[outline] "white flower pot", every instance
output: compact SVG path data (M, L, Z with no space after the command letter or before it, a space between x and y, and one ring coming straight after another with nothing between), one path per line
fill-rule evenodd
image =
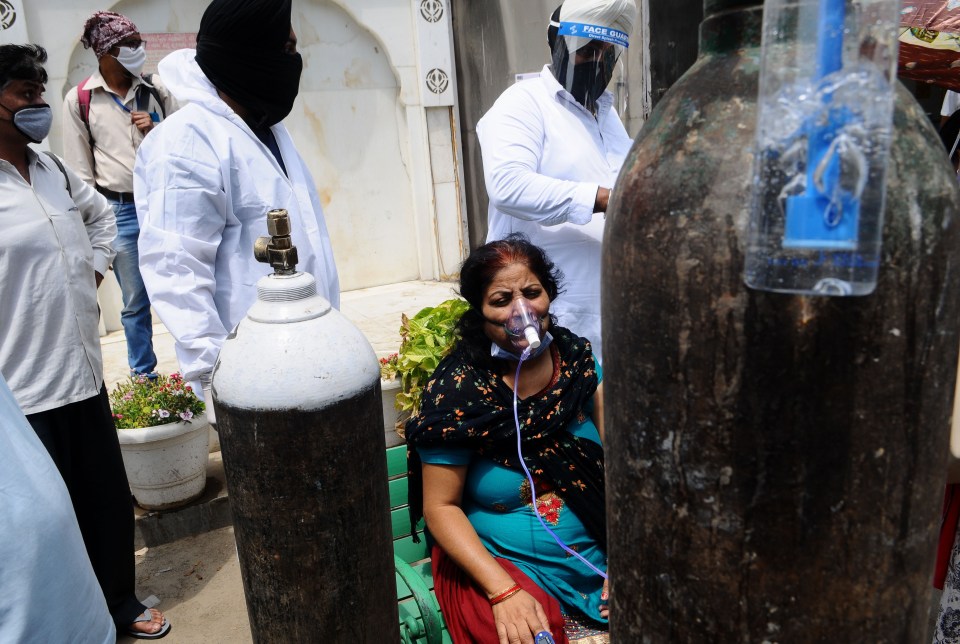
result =
M129 485L138 505L149 510L171 509L188 503L201 495L205 487L209 445L209 424L202 415L191 422L183 421L153 427L133 429L118 429L117 432Z
M401 391L401 383L399 377L391 380L387 380L381 379L382 404L383 410L385 440L387 449L404 443L404 439L399 436L396 431L396 424L399 413L395 406L396 395Z

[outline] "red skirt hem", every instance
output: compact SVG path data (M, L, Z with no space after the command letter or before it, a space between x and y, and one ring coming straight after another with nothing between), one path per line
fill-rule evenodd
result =
M485 593L478 588L464 571L447 556L439 546L434 546L431 553L434 588L449 633L454 644L499 644L493 613ZM501 558L495 558L505 571L527 592L531 594L542 606L546 615L556 644L569 644L564 629L564 619L558 601L548 594L511 562Z

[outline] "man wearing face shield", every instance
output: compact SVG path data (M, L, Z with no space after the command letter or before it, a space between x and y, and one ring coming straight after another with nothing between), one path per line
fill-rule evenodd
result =
M175 339L175 351L185 379L200 382L206 391L221 344L256 299L256 281L273 270L253 257L254 240L267 233L266 212L276 208L287 209L299 258L298 269L316 276L318 293L339 307L339 284L330 242L315 185L286 128L281 122L293 108L303 64L291 25L291 0L214 0L203 13L195 50L179 50L162 59L158 71L183 107L145 140L137 155L134 189L140 223L140 266L153 306Z
M632 143L613 107L613 95L606 90L620 56L628 45L629 35L638 12L634 0L567 0L556 10L548 35L552 58L538 78L522 81L508 88L478 123L477 132L482 151L486 187L489 199L487 242L504 238L513 233L524 233L553 259L566 277L566 290L554 302L552 309L561 325L590 340L595 354L602 361L602 343L600 323L600 262L605 213L611 190Z
M80 177L110 201L117 219L118 235L114 245L116 252L113 268L122 292L124 306L121 317L128 350L128 364L132 375L152 375L157 363L152 342L153 328L148 297L138 267L137 241L139 229L133 197L133 170L136 151L145 136L163 117L176 109L176 104L157 74L143 76L142 71L146 58L145 45L136 26L123 15L108 11L97 11L86 21L81 41L85 48L92 48L98 59L98 70L67 93L63 107L63 132L64 158Z
M114 214L108 201L53 155L35 153L28 145L46 139L52 122L51 107L44 102L46 50L36 45L4 45L0 47L0 232L0 371L24 415L57 467L70 497L89 560L118 631L140 637L160 637L171 629L159 610L148 609L135 597L134 519L130 493L104 383L98 328L97 288L114 254L111 245L117 233ZM33 641L85 641L85 614L72 615L73 630L46 637L34 633ZM7 512L5 489L0 488L0 512ZM27 592L38 580L26 579L22 585ZM44 605L43 610L56 614L60 606ZM16 566L19 562L4 560L0 566ZM0 605L0 623L8 618ZM0 596L20 591L0 589Z

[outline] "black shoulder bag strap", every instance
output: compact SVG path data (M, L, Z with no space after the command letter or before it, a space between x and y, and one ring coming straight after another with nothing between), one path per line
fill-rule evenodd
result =
M60 171L63 175L65 180L65 186L69 196L73 198L72 194L72 190L68 176L65 168L63 164L57 156L51 152L47 151L45 153L56 165Z
M141 83L138 87L136 101L138 111L149 111L149 100L152 95L159 107L161 119L166 118L165 107L163 101L157 89L152 84L153 78L153 74L145 74L142 78L145 83Z

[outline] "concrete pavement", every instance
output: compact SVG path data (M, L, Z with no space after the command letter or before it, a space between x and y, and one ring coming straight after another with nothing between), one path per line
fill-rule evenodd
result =
M162 610L171 624L171 631L162 641L166 644L246 644L252 641L246 609L239 563L232 528L228 526L181 539L162 545L138 550L136 561L138 589L142 595L153 594L160 598L157 608ZM132 644L143 641L121 634L117 641L122 644Z

